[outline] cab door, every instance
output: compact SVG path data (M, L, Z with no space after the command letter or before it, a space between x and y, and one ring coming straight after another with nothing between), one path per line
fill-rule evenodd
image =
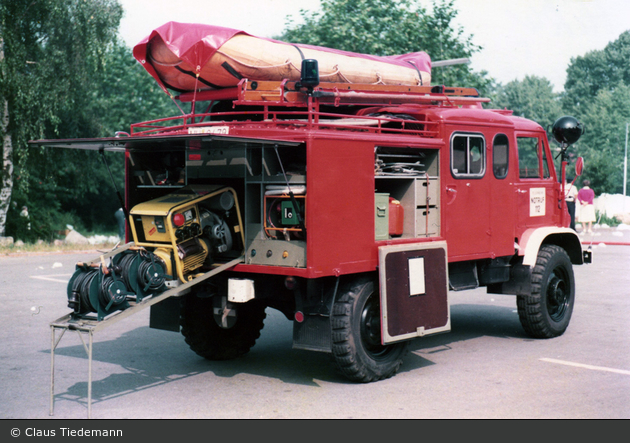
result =
M514 251L514 245L516 218L516 195L512 185L514 178L517 174L515 170L516 160L513 147L506 130L493 135L490 148L488 152L488 162L492 164L487 175L491 178L490 193L490 214L491 251L496 256L505 256L512 255Z
M450 158L444 176L448 178L445 185L445 233L449 246L449 256L458 260L474 259L481 255L486 255L490 249L490 181L487 175L487 149L485 136L479 132L454 132L450 138Z
M545 140L542 134L521 132L516 135L518 162L518 179L516 183L517 203L517 224L521 230L532 227L547 225L549 218L554 212L553 205L558 203L554 191L554 185L555 177L551 176Z

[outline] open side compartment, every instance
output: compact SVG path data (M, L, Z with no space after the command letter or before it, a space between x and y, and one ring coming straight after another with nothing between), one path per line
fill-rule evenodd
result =
M440 210L440 183L438 159L438 151L429 149L393 148L377 147L375 154L375 204L376 240L400 238L432 237L441 235Z
M271 146L267 145L248 150L248 158L259 174L245 176L246 192L246 264L252 264L295 267L306 267L306 231L305 220L308 201L306 185L306 151L305 144L297 146Z
M127 199L130 208L164 197L185 187L196 186L221 186L233 189L243 223L242 232L246 254L246 263L279 266L306 267L306 238L305 217L307 204L306 181L306 148L303 142L295 142L209 136L167 138L133 143L128 146L128 167Z

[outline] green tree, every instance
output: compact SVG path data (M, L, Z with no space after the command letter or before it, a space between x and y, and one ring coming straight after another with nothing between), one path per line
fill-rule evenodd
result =
M51 163L47 162L44 168L46 176L55 178L47 181L46 190L57 189L56 196L60 206L60 213L64 214L71 213L84 230L104 232L114 230L115 226L114 212L121 206L116 195L116 189L121 193L124 188L124 153L105 153L105 157L115 181L114 185L100 155L92 151L76 151L61 149L46 149L41 152L47 158L54 156L56 165L64 165L50 168ZM179 110L141 65L133 57L131 49L116 39L103 56L102 68L99 83L95 85L90 106L95 109L91 137L113 137L118 132L131 132L129 124L179 114ZM86 167L91 171L89 178L77 172ZM39 189L41 180L32 182L31 186ZM57 225L65 226L60 220Z
M584 177L590 179L592 187L596 193L623 193L623 157L625 141L625 126L630 119L630 31L626 31L603 49L588 52L583 56L573 58L567 70L567 79L564 86L563 105L565 113L573 115L585 125L586 131L576 146L578 155L583 156L585 160Z
M42 152L27 148L27 140L36 138L73 137L88 137L98 133L98 126L95 122L99 112L92 101L101 77L103 57L114 40L123 9L116 0L0 0L0 33L4 49L0 69L0 95L6 110L3 129L3 176L0 205L0 234L4 233L4 222L15 185L22 203L36 201L42 194L33 194L30 184L35 183L55 189L54 165L59 165L59 156L52 151ZM44 201L42 205L31 210L31 216L45 221L50 214L52 202ZM86 169L78 169L75 173L77 186L82 182L78 177L90 179L91 174L85 174ZM82 154L75 154L80 162ZM32 175L38 170L38 177ZM69 154L61 154L62 159Z
M543 77L531 76L526 76L522 81L514 80L504 85L497 85L492 95L492 102L488 107L502 109L508 109L513 111L514 115L526 118L538 122L544 129L549 129L555 121L555 120L563 115L560 98L560 94L553 92L553 86L549 80ZM556 170L560 171L560 165L561 158L556 158Z
M29 158L25 166L28 176L28 186L16 186L15 201L8 224L8 232L14 233L19 230L23 220L17 216L22 204L31 208L32 228L31 236L37 238L50 238L56 229L63 229L67 223L72 224L77 230L106 232L114 231L115 225L114 213L120 205L115 190L122 192L124 188L124 155L120 153L104 153L115 181L114 185L100 155L92 151L80 151L61 149L48 149L36 150L30 149ZM172 101L133 57L130 48L118 41L104 55L100 82L96 85L90 105L95 109L92 122L93 130L85 137L112 137L119 131L130 133L130 123L159 118L180 113ZM23 178L19 175L16 182L20 184ZM59 138L71 138L60 133Z
M179 109L164 91L159 87L157 83L133 57L132 50L120 41L116 41L105 56L102 78L95 101L96 108L101 110L99 136L112 136L119 131L129 132L131 123L145 121L180 114Z
M630 85L630 30L621 34L618 39L610 43L602 50L591 51L584 55L572 59L567 71L567 77L564 87L565 92L564 99L564 107L566 111L579 114L590 103L592 98L596 96L600 90L607 90L612 91L618 85Z
M1 64L0 90L10 112L10 123L2 135L15 146L15 151L4 149L8 167L3 192L13 203L0 205L7 213L6 232L24 240L49 239L68 222L81 230L115 230L114 213L119 204L108 172L98 153L63 149L36 149L27 147L27 140L42 138L52 139L114 136L116 131L129 132L130 123L152 119L178 113L177 108L133 57L130 49L118 40L117 31L122 9L116 0L0 0L0 14L6 57ZM119 190L124 187L124 155L117 153L105 153ZM31 218L31 230L24 232L24 221L18 216L23 205L28 206Z
M562 109L559 94L553 91L553 87L549 80L545 78L534 76L526 76L522 81L516 80L510 82L505 85L501 85L496 88L491 107L501 109L506 108L512 110L514 114L537 122L545 128L549 127L562 113Z
M302 24L296 24L293 18L289 16L284 31L276 39L289 42L316 45L354 52L382 56L394 55L422 51L427 52L434 61L468 58L482 48L472 43L472 36L465 37L462 27L454 28L453 21L458 12L454 9L454 0L434 1L431 14L414 0L323 0L319 11L301 10ZM468 86L475 87L484 93L489 89L491 81L485 72L475 73L465 64L432 68L432 83L454 86Z
M579 141L576 148L578 155L583 156L585 161L584 178L591 180L591 186L596 194L607 193L611 194L623 193L623 174L625 135L626 122L630 122L630 85L619 84L612 90L600 89L594 98L589 102L586 111L579 114L579 120L584 124L586 131Z

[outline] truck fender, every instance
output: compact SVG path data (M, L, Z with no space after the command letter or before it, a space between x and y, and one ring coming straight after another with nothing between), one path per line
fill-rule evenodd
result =
M570 228L558 227L543 227L539 228L534 228L526 230L522 236L518 248L518 255L523 257L522 265L534 267L536 263L538 252L542 244L555 244L565 249L573 264L584 264L581 242L576 232Z

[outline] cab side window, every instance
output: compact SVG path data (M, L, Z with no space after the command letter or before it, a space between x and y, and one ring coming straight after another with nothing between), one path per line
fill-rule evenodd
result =
M519 178L549 178L549 170L545 151L541 140L537 137L517 137L518 156L519 168Z
M493 144L493 172L496 179L503 179L507 176L509 164L509 141L506 135L503 134L499 134L494 137Z
M467 178L484 177L486 161L485 154L485 140L482 135L474 134L454 134L451 139L451 170L454 177L459 178Z

